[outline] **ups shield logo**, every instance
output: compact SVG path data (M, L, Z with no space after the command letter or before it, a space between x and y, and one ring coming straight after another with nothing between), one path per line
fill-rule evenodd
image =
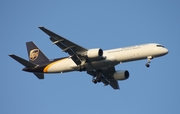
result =
M29 57L31 61L33 61L37 59L39 54L39 49L34 49L30 51L30 53Z

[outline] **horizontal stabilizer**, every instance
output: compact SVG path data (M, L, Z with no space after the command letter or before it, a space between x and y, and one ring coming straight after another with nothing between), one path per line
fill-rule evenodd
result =
M39 79L44 79L44 74L42 73L32 73Z
M13 54L8 55L13 58L15 60L20 63L24 66L28 68L34 68L36 65L37 67L37 65L26 60Z

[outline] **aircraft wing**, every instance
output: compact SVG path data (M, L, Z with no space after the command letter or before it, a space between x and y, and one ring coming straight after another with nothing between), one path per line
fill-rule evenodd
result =
M106 78L108 81L110 86L114 89L120 89L119 86L118 81L112 78L112 77L115 72L115 68L114 67L110 67L106 69L102 69L102 73L105 79Z
M105 84L103 85L108 85L108 84L114 89L120 89L119 85L117 80L113 79L112 76L115 72L115 68L114 67L110 67L106 69L101 69L101 71L102 75L100 77L101 81ZM88 74L94 76L95 77L97 73L94 71L87 71Z
M61 36L56 34L49 30L43 27L39 27L40 29L48 35L50 36L50 40L60 48L61 48L63 52L67 52L71 57L74 62L78 65L82 64L81 63L81 59L79 55L87 51L87 49L76 44L72 42Z

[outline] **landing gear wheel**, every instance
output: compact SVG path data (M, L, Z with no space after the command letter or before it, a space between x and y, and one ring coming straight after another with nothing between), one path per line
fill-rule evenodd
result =
M101 79L97 79L96 78L97 82L101 82Z
M145 64L148 69L149 67L151 66L147 63Z
M91 81L95 84L98 82L96 81L98 80L94 79Z
M148 68L151 66L149 64L153 58L153 56L147 56L147 58L148 62L144 65Z
M83 66L79 68L80 73L81 71L85 71L86 69L87 68Z

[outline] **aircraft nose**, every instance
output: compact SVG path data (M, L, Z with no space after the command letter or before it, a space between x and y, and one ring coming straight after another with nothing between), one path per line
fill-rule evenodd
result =
M164 54L168 54L168 52L169 52L167 48L164 48Z

